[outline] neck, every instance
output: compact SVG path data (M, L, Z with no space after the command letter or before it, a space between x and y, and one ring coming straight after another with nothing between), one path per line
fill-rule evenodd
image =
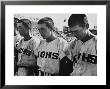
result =
M85 42L89 40L94 36L92 35L87 32L81 40L83 42Z
M53 35L52 35L45 40L48 42L50 42L56 39L57 38Z
M24 37L24 41L30 40L32 38L28 35L25 35Z

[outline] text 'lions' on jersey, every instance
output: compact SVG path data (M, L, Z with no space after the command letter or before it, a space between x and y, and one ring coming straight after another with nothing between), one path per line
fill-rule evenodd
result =
M40 68L41 71L44 71L48 73L55 74L59 73L59 63L60 59L62 59L65 55L64 50L67 45L67 43L64 39L60 38L58 38L53 41L48 43L47 41L46 43L46 40L41 41L40 45L39 46L36 50L35 53L37 56L37 64Z

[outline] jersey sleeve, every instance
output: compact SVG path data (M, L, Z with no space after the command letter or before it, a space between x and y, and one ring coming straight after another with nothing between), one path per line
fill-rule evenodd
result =
M38 42L36 46L35 44L34 51L34 53L37 57L38 55L38 50L41 45L44 41L45 40L39 40L39 44Z
M29 49L33 51L33 53L34 53L38 46L40 42L40 40L38 39L32 39L29 44L30 49L29 47Z
M36 38L38 39L34 39L34 41L33 48L34 46L33 50L34 52L36 48L37 49L40 43L40 39Z

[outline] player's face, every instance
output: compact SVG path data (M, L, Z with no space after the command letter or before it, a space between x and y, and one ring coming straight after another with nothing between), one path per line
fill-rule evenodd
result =
M26 35L30 33L28 31L22 23L17 23L17 28L20 34L20 35L24 37Z
M72 27L71 26L70 31L73 35L74 36L79 39L81 39L79 40L83 39L84 34L85 30L84 28L78 25L76 25Z
M42 37L45 39L49 38L51 35L51 30L45 25L47 24L39 24L38 29Z

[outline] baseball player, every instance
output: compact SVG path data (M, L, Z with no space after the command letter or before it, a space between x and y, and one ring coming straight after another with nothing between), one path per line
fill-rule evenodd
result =
M48 17L45 17L41 19L38 22L38 29L40 33L44 40L41 41L38 47L35 51L35 53L37 57L37 64L39 68L38 70L39 72L39 76L58 76L62 75L63 76L68 75L70 74L70 70L69 66L71 66L68 64L72 64L70 60L68 60L68 56L67 58L64 52L64 50L68 44L64 39L56 37L54 34L54 29L55 29L53 20L52 19Z
M88 27L89 29L88 19L87 21L87 16L84 14L72 14L69 18L68 23L70 30L70 31L73 35L74 36L76 37L75 41L71 42L69 46L68 47L65 52L66 52L66 54L68 57L69 58L73 61L73 73L72 71L71 76L96 76L97 74L97 40L95 36L89 32Z
M18 21L17 25L17 29L22 37L23 37L17 45L15 45L15 46L18 51L18 61L17 63L18 69L16 73L17 76L30 76L34 75L34 67L36 64L36 59L34 55L34 50L36 46L36 42L31 36L30 38L29 31L30 29L31 31L31 21L27 19L22 19Z

